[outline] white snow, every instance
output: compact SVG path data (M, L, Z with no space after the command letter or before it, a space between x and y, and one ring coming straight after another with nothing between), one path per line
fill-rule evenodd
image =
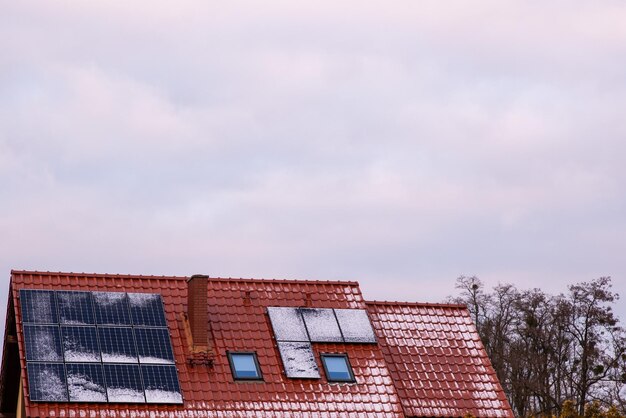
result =
M146 307L151 304L159 301L160 295L158 294L136 293L128 293L129 300L132 307L139 307L141 308Z
M64 352L66 362L99 362L100 358L99 354L95 352L82 351L69 349L66 348Z
M107 400L104 387L94 382L87 376L83 374L68 374L68 385L70 400L73 401L98 402L106 402Z
M52 323L56 322L56 321L52 304L52 293L43 291L33 291L30 293L31 297L31 307L34 311L33 313L37 318L34 322L43 323Z
M78 335L66 328L63 337L63 346L65 361L72 362L100 362L100 357L99 352L95 349L91 349L83 345L84 341L80 341L81 338L80 334ZM84 334L82 337L88 339L88 334ZM83 329L89 330L89 328L85 328ZM94 330L93 328L95 337L95 327Z
M70 292L57 292L57 299L59 306L60 322L64 324L79 325L88 324L86 322L75 319L69 319L64 317L65 311L69 311L70 312L78 307L86 305L89 306L89 292L68 291Z
M114 388L108 387L107 392L108 398L110 402L125 402L144 403L145 401L143 392L130 388Z
M304 320L311 342L343 342L343 338L336 319L332 309L303 308L299 310Z
M276 340L281 341L309 341L309 339L301 316L298 311L298 308L280 307L268 307L268 312L274 332Z
M174 361L167 359L149 356L140 356L139 359L140 363L164 364L174 364Z
M368 343L376 343L376 338L366 311L357 309L334 309L335 313L345 340L345 342Z
M137 363L137 358L126 355L119 353L108 353L102 352L102 361L104 362L115 363Z
M319 378L320 375L310 343L294 342L278 342L278 347L287 377L294 378Z
M61 361L62 359L61 353L57 351L58 347L58 342L54 335L56 330L58 333L58 328L53 326L26 326L25 330L28 336L26 349L30 359L40 361Z
M146 402L151 403L166 403L179 404L183 402L181 393L176 392L166 391L158 389L146 389L145 393L146 397Z
M117 304L122 303L126 293L120 292L92 292L95 301L97 305L104 306L109 306Z
M39 366L36 370L34 382L30 383L34 386L35 393L38 389L40 397L36 400L59 401L67 400L67 395L65 383L52 367L51 368L44 366Z

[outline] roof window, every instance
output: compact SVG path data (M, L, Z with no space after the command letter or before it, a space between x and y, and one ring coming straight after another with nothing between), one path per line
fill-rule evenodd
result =
M257 357L255 352L227 352L232 373L235 380L262 380L262 376Z
M346 354L322 354L321 357L322 362L327 379L330 382L355 382L355 379L348 358Z

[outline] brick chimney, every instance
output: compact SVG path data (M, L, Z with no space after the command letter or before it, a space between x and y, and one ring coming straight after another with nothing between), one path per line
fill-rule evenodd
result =
M194 350L205 350L209 349L209 339L208 302L207 294L208 290L208 280L209 276L205 275L193 275L188 281L188 291L187 314L189 325L189 330L191 334L192 344Z

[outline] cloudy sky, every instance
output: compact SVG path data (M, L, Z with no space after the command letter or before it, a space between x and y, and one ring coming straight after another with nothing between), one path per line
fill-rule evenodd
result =
M490 286L503 281L560 293L571 283L612 275L616 290L626 296L626 6L620 1L351 1L183 1L110 1L2 1L0 7L0 240L1 304L5 304L10 269L124 273L358 280L369 299L440 301L452 293L458 275L477 275Z

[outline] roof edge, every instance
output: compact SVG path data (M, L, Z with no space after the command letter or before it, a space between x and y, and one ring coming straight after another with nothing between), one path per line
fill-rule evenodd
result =
M446 303L422 302L414 302L392 301L370 301L366 300L365 303L367 305L373 305L396 306L426 307L452 308L459 309L467 309L467 306L462 304Z
M11 270L11 277L15 274L48 276L59 275L78 277L89 276L89 277L110 278L150 279L164 279L189 280L192 276L168 276L124 274L100 273L58 272L30 270ZM314 284L345 285L360 287L359 283L355 281L325 280L295 279L252 278L212 277L208 276L209 282L222 282L226 281L260 283L267 282L293 284L303 284L301 283Z

